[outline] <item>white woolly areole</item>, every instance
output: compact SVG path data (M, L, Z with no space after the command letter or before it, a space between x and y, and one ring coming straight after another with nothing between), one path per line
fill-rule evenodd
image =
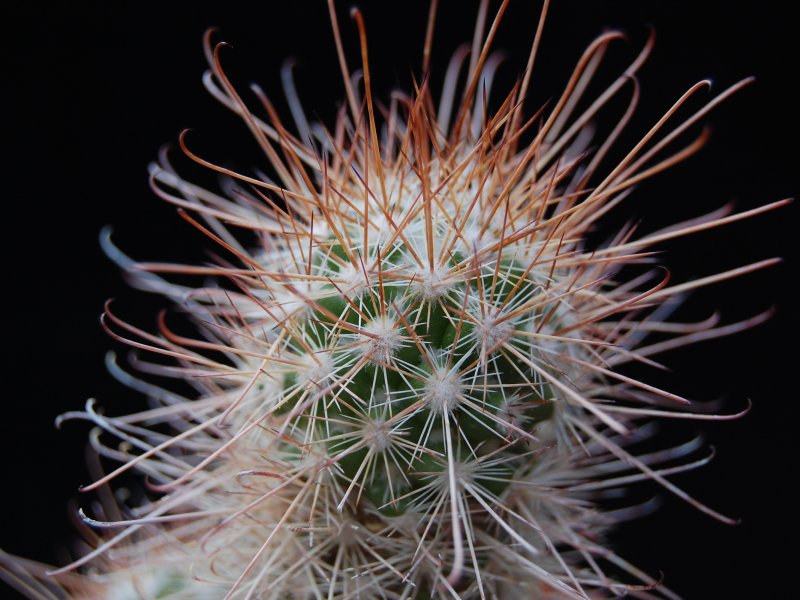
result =
M356 267L349 263L347 263L334 278L340 282L337 284L341 291L351 297L357 296L363 293L367 288L370 283L366 278L364 270Z
M389 431L389 426L384 419L374 419L367 422L364 428L364 435L368 446L379 452L382 452L391 446L392 442Z
M364 355L371 361L377 364L384 365L388 365L395 353L400 348L401 342L401 337L394 321L385 316L381 316L367 323L363 330L366 333L359 335L365 342L363 346Z
M445 414L451 412L459 404L462 388L461 381L457 371L440 368L434 372L426 383L425 390L425 399L431 410Z
M487 315L478 326L476 334L483 350L488 351L496 348L501 344L510 338L514 331L514 326L507 320L501 320L499 316L495 315Z
M448 269L443 267L437 267L432 270L417 271L414 275L414 288L424 300L430 301L434 301L446 295L448 291L452 288L454 282L452 278L448 278Z
M303 355L300 359L301 364L297 369L298 383L305 384L309 387L324 387L327 381L333 377L334 371L334 366L332 357L326 353L319 353L312 355Z

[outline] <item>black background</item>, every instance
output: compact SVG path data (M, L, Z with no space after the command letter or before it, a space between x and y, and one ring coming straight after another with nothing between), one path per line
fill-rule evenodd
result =
M83 466L87 425L71 424L56 432L53 417L94 397L113 415L142 406L140 399L104 373L103 353L116 347L97 323L105 299L115 296L120 314L150 329L164 300L130 290L98 247L100 227L112 223L118 245L137 259L202 261L211 245L148 190L146 166L164 142L174 144L181 128L193 127L192 145L206 157L247 170L262 165L243 125L207 95L199 79L204 68L200 36L212 24L234 47L223 54L226 68L241 88L257 80L288 117L282 102L278 68L288 55L298 58L297 83L307 112L330 122L343 92L323 0L286 3L220 2L3 3L3 187L0 191L3 292L1 422L3 519L0 544L6 551L57 562L71 535L66 502L87 503L76 490L88 477ZM727 323L776 305L776 317L756 330L664 356L673 373L650 378L701 401L723 398L731 412L754 400L751 415L734 423L668 424L666 440L685 439L701 429L718 454L709 467L673 479L703 502L743 521L738 527L724 526L653 487L634 493L661 495L664 506L653 516L622 527L615 539L621 553L689 598L770 598L791 596L796 568L796 509L792 490L797 474L796 296L791 289L797 274L796 206L661 248L677 282L774 256L784 256L783 265L695 294L681 316L703 318L719 307ZM530 109L556 94L585 46L606 27L622 28L631 40L610 52L607 77L639 48L651 23L659 35L654 55L641 73L642 103L627 142L631 145L688 86L707 76L715 79L714 93L750 74L759 80L711 114L712 139L699 155L642 187L619 209L622 216L642 218L643 231L709 211L733 199L742 211L797 193L798 98L792 89L799 65L788 17L759 2L642 1L554 1L534 75ZM408 89L420 63L428 2L364 2L376 94L385 98L393 87ZM540 3L514 0L495 43L508 54L497 89L511 82L524 67ZM451 51L470 38L477 2L443 1L434 44L433 81L440 81ZM348 15L349 4L340 3L339 16L351 69L359 63L356 30ZM174 152L178 164L189 174L196 170Z

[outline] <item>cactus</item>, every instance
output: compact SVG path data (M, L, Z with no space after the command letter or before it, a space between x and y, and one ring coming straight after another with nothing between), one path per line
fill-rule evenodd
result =
M635 75L653 46L652 37L626 70L594 102L580 102L606 48L621 36L607 32L589 46L553 105L526 116L523 106L541 30L536 35L525 75L490 114L486 102L496 64L489 53L495 28L477 34L467 66L463 52L453 56L440 99L434 98L427 79L428 35L422 77L412 95L396 96L386 108L373 99L364 20L354 11L362 51L363 83L354 83L341 43L336 13L330 4L347 101L332 129L307 121L287 69L284 86L295 124L285 125L264 93L254 90L261 107L253 113L222 71L221 47L207 34L208 90L246 123L270 163L271 173L247 175L214 164L193 153L188 133L179 138L183 153L229 180L226 196L186 181L164 160L152 169L153 190L219 245L223 256L208 266L132 262L104 236L105 249L142 287L178 301L197 324L197 338L176 334L162 316L156 335L129 325L108 306L102 321L112 337L168 360L140 363L144 371L189 382L197 394L189 398L142 381L110 361L111 372L152 399L151 409L121 417L105 416L89 401L84 411L64 415L94 422L93 445L99 454L122 464L83 489L104 491L123 472L144 473L155 496L137 507L121 508L106 493L95 514L80 516L95 532L90 550L69 565L49 572L32 562L2 557L4 575L33 598L591 598L626 593L639 597L675 597L674 593L602 544L605 532L629 512L604 510L603 493L648 478L722 522L731 521L671 484L665 476L703 464L706 458L665 467L697 450L696 442L636 457L628 448L653 432L645 425L654 418L733 419L690 411L686 399L620 373L618 367L691 342L733 333L765 320L767 313L728 326L667 324L666 319L686 291L772 265L774 258L678 285L650 265L652 245L762 213L785 204L781 201L735 215L716 212L640 238L629 226L603 244L587 247L586 233L637 185L697 151L706 134L664 158L661 151L749 80L738 83L677 124L675 114L707 81L689 89L615 166L601 170L639 98ZM629 96L629 109L606 139L591 142L591 125L613 96ZM193 289L170 281L170 274L214 277L214 284ZM644 345L650 332L675 333L673 338Z

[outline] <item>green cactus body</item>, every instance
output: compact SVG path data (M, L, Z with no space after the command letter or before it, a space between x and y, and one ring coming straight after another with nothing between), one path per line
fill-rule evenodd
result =
M344 486L350 486L380 514L397 515L420 494L432 472L442 472L448 465L441 460L448 454L440 420L447 418L458 428L458 461L474 460L479 466L482 456L507 457L508 465L500 470L504 476L481 477L479 468L475 479L491 493L500 494L510 482L515 463L531 448L536 425L553 414L548 407L553 398L547 384L530 384L538 378L518 356L502 352L503 346L512 344L520 354L531 353L522 340L515 339L515 321L527 326L539 324L550 307L546 304L522 312L519 307L542 296L529 273L520 263L501 257L496 268L484 262L477 269L457 253L446 262L450 282L446 292L431 298L415 285L414 264L409 264L399 244L388 252L376 245L358 254L376 258L380 265L368 268L379 277L355 282L356 294L342 291L352 280L335 281L349 268L348 253L333 239L316 251L311 275L331 280L320 287L318 298L307 298L312 309L296 324L298 341L291 348L297 353L315 347L320 358L309 369L320 376L304 378L323 389L327 381L344 373L347 382L336 395L321 394L318 406L302 407L301 414L325 415L314 424L298 416L297 428L306 427L310 439L328 439L324 444ZM292 393L299 383L296 373L285 377L283 392L295 398L285 409L296 407L301 397ZM503 320L503 312L520 312L522 316ZM513 423L499 413L508 413L515 410ZM355 510L360 500L342 505ZM361 280L369 275L365 266Z

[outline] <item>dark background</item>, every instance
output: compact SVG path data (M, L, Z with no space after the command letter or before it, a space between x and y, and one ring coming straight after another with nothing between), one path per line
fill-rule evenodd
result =
M146 167L163 143L174 144L181 128L193 127L192 146L209 158L246 170L263 165L244 126L206 94L200 79L204 66L200 39L205 28L214 24L234 47L223 54L226 68L243 91L249 81L258 81L285 115L278 72L284 57L297 57L296 81L307 112L330 122L343 95L324 1L296 1L289 3L217 2L3 3L2 100L3 188L0 194L3 285L2 402L3 517L0 545L7 551L51 562L57 562L72 535L66 505L71 498L85 505L76 488L89 479L83 464L87 425L71 422L56 432L53 417L94 397L113 415L142 406L142 400L106 375L102 356L115 346L97 324L104 300L115 296L118 312L135 323L152 329L156 311L168 302L127 288L116 268L102 255L96 238L103 224L114 225L116 243L136 259L202 261L211 245L148 190ZM666 424L665 440L684 440L701 429L718 454L710 466L672 479L706 504L743 521L736 527L722 525L654 487L633 491L639 500L657 493L665 505L653 516L622 527L615 539L621 553L689 598L785 598L796 585L796 507L792 491L797 473L796 300L792 287L797 274L796 206L661 248L677 282L774 256L784 256L783 265L696 293L679 316L703 318L719 307L727 323L776 305L776 317L756 330L663 356L673 373L649 378L698 400L726 399L726 410L738 411L750 397L755 405L748 417L734 423ZM621 27L631 38L609 53L608 81L642 44L649 23L659 34L654 55L641 73L642 101L626 142L634 142L682 92L699 79L713 77L715 94L744 76L755 75L759 81L727 102L707 119L714 136L701 154L640 188L619 212L641 218L644 231L709 211L733 199L741 211L797 193L798 98L792 88L799 65L789 18L759 2L640 1L554 0L537 63L528 112L558 92L585 46L606 27ZM363 2L377 96L386 97L393 87L407 89L420 64L428 2ZM497 91L522 72L540 3L514 0L495 43L510 57L500 71ZM443 1L434 43L433 82L439 82L452 50L471 36L477 2ZM359 63L356 29L346 14L350 5L340 1L339 16L351 69ZM197 172L174 152L185 173Z

